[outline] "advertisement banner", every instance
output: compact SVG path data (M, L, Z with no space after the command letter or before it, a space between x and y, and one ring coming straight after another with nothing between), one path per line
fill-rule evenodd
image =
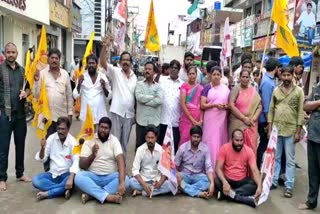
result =
M252 46L252 42L253 28L251 27L246 27L245 29L244 27L243 40L243 47L248 47Z

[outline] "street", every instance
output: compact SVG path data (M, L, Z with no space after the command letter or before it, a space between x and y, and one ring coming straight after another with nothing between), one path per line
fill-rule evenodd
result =
M0 192L0 213L16 214L21 213L39 213L43 214L60 213L70 213L74 214L79 213L119 213L117 214L150 213L154 214L161 213L182 213L186 214L207 213L235 213L244 214L259 213L263 214L308 213L320 213L319 207L314 211L300 211L296 208L298 204L305 201L308 188L306 154L301 144L297 145L296 150L297 158L297 162L303 169L297 169L295 187L292 199L283 198L283 186L271 192L271 196L266 203L255 209L246 206L224 201L223 202L212 199L206 201L202 199L188 197L180 195L176 197L166 196L155 197L151 199L140 197L132 198L128 192L121 205L109 204L102 205L95 201L91 201L84 205L80 203L80 191L74 192L69 202L62 198L58 198L37 202L36 197L37 190L29 183L19 183L15 181L15 174L14 165L15 155L14 144L12 140L10 151L9 166L8 173L9 177L8 182L8 190L5 192ZM35 130L28 124L28 130L25 155L25 174L31 177L43 170L41 163L35 161L34 157L39 147L39 141L35 135ZM127 165L127 173L131 175L131 170L133 159L135 132L133 127L129 145ZM75 137L80 129L80 121L73 121L71 132Z

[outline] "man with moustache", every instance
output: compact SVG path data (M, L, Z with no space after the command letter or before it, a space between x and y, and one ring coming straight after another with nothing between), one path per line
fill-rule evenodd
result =
M73 92L74 99L81 97L81 102L80 119L83 123L86 119L87 105L88 103L90 107L94 118L95 129L97 129L97 124L101 118L107 116L107 111L105 102L105 98L111 98L111 88L108 81L107 77L103 74L97 71L98 63L98 58L92 54L87 57L87 70L84 74L79 77L77 85Z
M113 135L109 133L112 127L112 123L110 119L106 117L102 117L99 122L98 127L98 131L92 140L86 141L84 143L81 150L80 161L80 168L84 170L76 174L75 183L78 188L84 192L81 196L81 202L84 204L93 197L101 203L116 203L120 204L125 193L126 186L129 186L124 182L128 181L125 176L125 165L123 152L119 140Z
M147 125L152 124L156 126L158 130L159 129L161 109L163 94L162 90L159 84L154 81L153 77L155 73L155 66L153 62L147 62L144 67L144 72L145 80L138 82L136 87L135 96L137 101L136 124L136 150L140 146L145 142L145 138Z
M132 173L133 177L130 179L130 186L133 191L132 196L141 195L146 196L151 198L152 196L169 193L170 192L169 183L166 176L162 175L158 168L158 166L162 152L162 148L157 142L158 128L153 125L148 125L146 128L145 140L146 142L137 149L135 157L133 164Z
M202 130L200 126L195 126L190 129L190 133L191 139L190 141L180 146L177 153L175 158L175 162L177 169L177 176L178 184L181 190L186 194L192 197L197 197L205 199L209 199L213 195L214 191L214 185L213 172L210 155L208 148L202 141Z
M190 52L186 52L184 56L184 61L183 65L180 70L179 75L179 77L182 81L187 82L188 82L188 78L187 71L190 66L194 65L194 58L195 58L194 54ZM197 75L197 82L200 83L201 83L201 72L198 68Z
M304 62L302 58L298 56L294 57L292 57L289 63L289 66L293 67L294 70L293 79L294 77L293 81L294 83L302 88L303 88L302 75L303 75L304 67Z
M269 109L268 118L269 127L268 134L270 136L273 124L278 130L278 136L273 180L272 189L277 188L281 167L281 157L284 148L286 158L285 177L285 186L284 197L291 198L293 191L295 179L295 144L299 142L300 140L301 129L304 122L304 113L303 109L304 97L304 92L300 87L293 83L294 67L285 67L281 74L282 82L273 92Z
M244 144L244 140L243 133L240 129L237 129L232 132L232 142L224 144L219 151L218 158L216 166L216 170L215 185L218 190L218 198L219 200L226 197L230 198L237 202L246 204L255 208L256 204L256 199L258 199L262 191L261 177L258 168L257 169L255 154L251 148ZM247 176L252 174L252 178Z
M16 60L18 55L17 46L13 43L10 42L5 45L4 53L6 58L4 62L0 66L0 192L8 190L6 182L8 177L7 175L9 151L12 132L14 136L16 163L15 168L17 181L29 182L32 180L24 175L24 161L25 141L27 129L25 114L24 110L25 98L29 96L30 93L29 84L27 84L23 91L24 81L24 68L17 63Z
M113 121L112 132L119 140L121 144L124 155L126 155L127 148L127 144L128 144L132 126L135 120L135 90L137 82L137 77L131 69L132 57L129 52L123 52L120 56L120 68L119 68L107 63L108 55L107 51L110 48L112 39L110 37L106 36L103 41L103 46L101 52L100 59L100 63L107 75L110 79L112 83L113 96L111 105L110 110L110 117Z
M49 136L47 140L43 139L40 144L40 151L36 154L35 159L42 162L48 161L47 160L50 155L50 171L42 173L33 177L32 182L34 187L40 190L37 194L37 198L39 201L48 198L52 198L60 196L65 194L65 199L69 199L71 195L71 189L73 188L73 184L75 175L79 170L79 155L73 155L73 149L77 144L75 139L69 132L71 123L67 117L59 117L57 121L57 132Z

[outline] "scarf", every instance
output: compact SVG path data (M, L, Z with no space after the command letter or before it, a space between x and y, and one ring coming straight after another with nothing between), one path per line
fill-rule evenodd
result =
M4 94L5 112L6 116L8 116L10 122L11 120L11 102L10 85L9 71L6 64L7 63L3 63L2 68L2 73L4 85Z

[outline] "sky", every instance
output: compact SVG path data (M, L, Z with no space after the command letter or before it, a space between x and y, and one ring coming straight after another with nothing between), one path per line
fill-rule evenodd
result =
M160 41L163 45L167 42L168 23L176 20L178 15L182 15L186 14L187 9L191 4L186 0L154 0L154 7L156 20L158 31L160 37ZM138 29L145 29L147 22L150 4L151 0L128 0L128 6L139 6L139 15L136 17L135 22L138 26L137 25ZM144 33L142 33L141 37L142 41L144 37ZM129 10L130 12L130 7Z

